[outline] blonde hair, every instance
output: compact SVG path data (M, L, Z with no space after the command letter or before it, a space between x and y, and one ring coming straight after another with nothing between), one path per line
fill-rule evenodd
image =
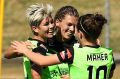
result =
M34 4L36 5L31 5L26 11L26 16L28 19L30 26L39 26L40 22L45 18L51 15L52 11L53 11L53 7L49 4L48 5L47 3L45 7L42 3L41 5L39 4Z

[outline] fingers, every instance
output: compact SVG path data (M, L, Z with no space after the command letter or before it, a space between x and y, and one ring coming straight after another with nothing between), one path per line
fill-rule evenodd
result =
M23 53L26 51L28 51L28 49L25 43L26 42L20 41L21 42L16 41L12 41L14 42L11 42L11 47L14 48L14 52L18 52Z
M11 45L12 48L16 48L16 46L15 45Z
M24 43L27 47L31 49L33 46L31 42L27 41L24 42Z
M25 41L26 42L20 41L13 41L12 40L11 45L19 46L20 45L24 46L23 45L31 48L32 46L31 42Z
M14 45L19 45L21 43L17 41L12 41L11 44Z
M27 48L30 49L32 48L32 44L30 42L26 41L27 42L19 41L12 41L11 43L11 47L15 49Z
M13 45L10 46L13 48L12 52L19 52L17 50L17 46Z
M23 41L17 42L19 41L12 41L11 44L17 46L22 45L26 46L26 45Z
M31 42L27 41L23 42L27 45L32 45Z

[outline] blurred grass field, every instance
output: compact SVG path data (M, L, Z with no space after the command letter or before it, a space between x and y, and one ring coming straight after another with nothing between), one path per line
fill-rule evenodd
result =
M82 15L88 13L95 13L97 12L102 14L105 15L105 0L5 0L4 20L3 35L3 47L2 51L3 55L6 49L7 49L10 44L11 41L16 40L27 40L28 37L31 36L31 31L28 24L26 19L25 16L25 11L29 6L29 5L37 3L49 3L53 5L54 7L53 17L56 11L56 10L65 5L71 5L75 7L78 11L80 15ZM114 53L116 53L116 52L120 54L120 41L119 43L120 37L120 33L119 29L120 23L120 8L119 10L120 5L120 1L118 0L110 0L110 13L111 17L110 26L110 47L113 48ZM3 76L7 77L8 76L13 76L12 72L16 74L13 74L18 76L20 74L21 78L22 79L23 77L23 73L22 62L20 61L4 60L2 66L2 68ZM117 74L120 73L120 64L117 64L117 66L113 79L120 79L120 76ZM105 36L104 38L105 33L105 29L104 29L100 39L101 39L103 45L104 47ZM19 79L20 79L20 78L16 78Z

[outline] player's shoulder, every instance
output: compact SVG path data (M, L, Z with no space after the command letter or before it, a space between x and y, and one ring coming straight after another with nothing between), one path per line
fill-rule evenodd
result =
M104 53L113 54L113 52L112 48L110 48L100 47L100 51L104 51Z
M38 39L28 38L28 40L27 41L32 43L34 45L38 45L42 44L46 45L46 43L39 40Z
M31 42L32 45L31 46L33 52L42 52L44 55L48 50L46 43L43 42L39 40L31 38L29 38L28 41Z
M112 51L112 48L109 48L101 47L100 46L101 50Z

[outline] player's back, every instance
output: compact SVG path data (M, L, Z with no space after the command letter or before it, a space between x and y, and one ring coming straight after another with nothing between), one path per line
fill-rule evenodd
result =
M74 47L74 57L73 64L70 65L70 73L71 79L108 79L109 77L110 72L111 68L114 63L112 52L112 50L110 49L108 49L100 47L92 47L87 46L83 47Z

